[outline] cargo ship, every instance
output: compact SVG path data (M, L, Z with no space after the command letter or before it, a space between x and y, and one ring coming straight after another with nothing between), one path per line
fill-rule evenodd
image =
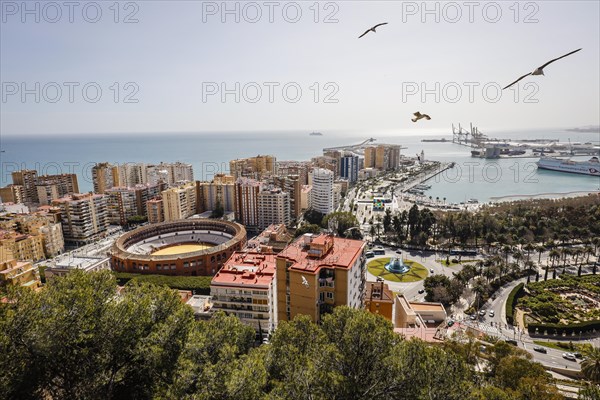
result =
M582 174L596 176L600 176L600 162L598 157L593 157L587 161L576 161L551 157L542 157L536 164L539 169L544 169L563 172Z

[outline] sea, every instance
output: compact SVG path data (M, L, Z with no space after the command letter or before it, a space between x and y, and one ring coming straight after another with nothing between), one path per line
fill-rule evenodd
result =
M110 162L115 164L143 162L147 164L178 161L193 164L195 180L210 180L215 174L228 172L228 160L266 154L274 155L278 161L291 160L303 161L322 154L322 148L355 144L374 138L376 143L401 144L402 154L413 157L423 151L425 159L456 163L454 168L445 171L426 182L432 187L425 192L426 197L443 199L450 204L476 199L481 203L538 196L560 197L579 192L600 190L600 178L596 177L541 170L536 169L537 158L522 158L489 160L470 157L471 148L451 143L452 133L428 133L416 135L410 132L378 131L323 131L321 136L311 136L305 131L266 132L222 132L127 134L5 136L1 137L0 169L2 186L12 183L11 172L22 169L36 169L39 174L77 173L81 192L92 191L91 167L97 162ZM575 142L600 144L600 133L569 132L557 129L541 129L537 130L485 132L490 137L512 140L525 139L556 139L562 143ZM448 142L422 142L421 139L446 138ZM591 156L577 156L574 160L587 160Z

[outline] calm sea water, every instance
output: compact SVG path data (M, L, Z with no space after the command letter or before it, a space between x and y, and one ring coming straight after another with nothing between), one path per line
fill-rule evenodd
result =
M470 156L470 148L450 143L422 143L422 138L445 137L451 140L451 135L438 135L416 136L412 135L374 132L323 132L323 136L309 136L307 132L287 132L277 133L242 132L220 133L201 133L193 134L171 133L146 135L138 134L80 136L3 137L1 147L5 152L0 154L1 182L2 186L12 182L11 171L25 168L36 169L43 174L74 172L78 174L80 191L92 191L91 168L95 163L107 161L114 163L137 162L151 163L180 161L193 164L195 179L209 179L216 173L228 171L228 160L262 154L273 154L280 160L307 160L322 153L322 148L357 143L371 137L377 138L377 142L400 144L405 148L402 153L411 156L424 150L426 159L457 162L456 167L430 180L432 188L426 192L426 196L445 198L449 202L461 202L471 198L486 202L495 197L598 190L600 186L600 178L587 176L537 170L535 166L536 159L507 159L495 160L475 159ZM569 138L575 142L599 142L599 133L586 134L554 130L539 130L523 132L498 132L489 136L512 139L533 138L549 138L567 142Z

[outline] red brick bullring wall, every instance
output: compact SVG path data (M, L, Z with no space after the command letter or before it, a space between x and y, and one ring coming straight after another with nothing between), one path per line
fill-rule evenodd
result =
M246 230L242 225L232 222L208 219L193 219L161 223L144 226L122 235L113 245L111 249L111 267L114 271L147 274L156 274L180 276L203 276L214 275L221 267L234 251L238 251L244 248L246 243ZM183 231L208 231L216 237L222 238L221 233L227 233L233 237L227 241L214 247L193 252L169 255L150 255L138 254L125 250L129 247L146 239ZM182 239L181 245L190 241Z

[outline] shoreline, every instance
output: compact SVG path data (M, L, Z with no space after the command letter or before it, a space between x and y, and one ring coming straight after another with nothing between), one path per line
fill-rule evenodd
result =
M561 192L544 193L532 194L522 194L490 197L490 201L486 203L488 204L494 202L518 201L519 200L546 199L555 199L566 198L581 197L591 195L600 195L600 190L596 190L594 191L583 191Z

